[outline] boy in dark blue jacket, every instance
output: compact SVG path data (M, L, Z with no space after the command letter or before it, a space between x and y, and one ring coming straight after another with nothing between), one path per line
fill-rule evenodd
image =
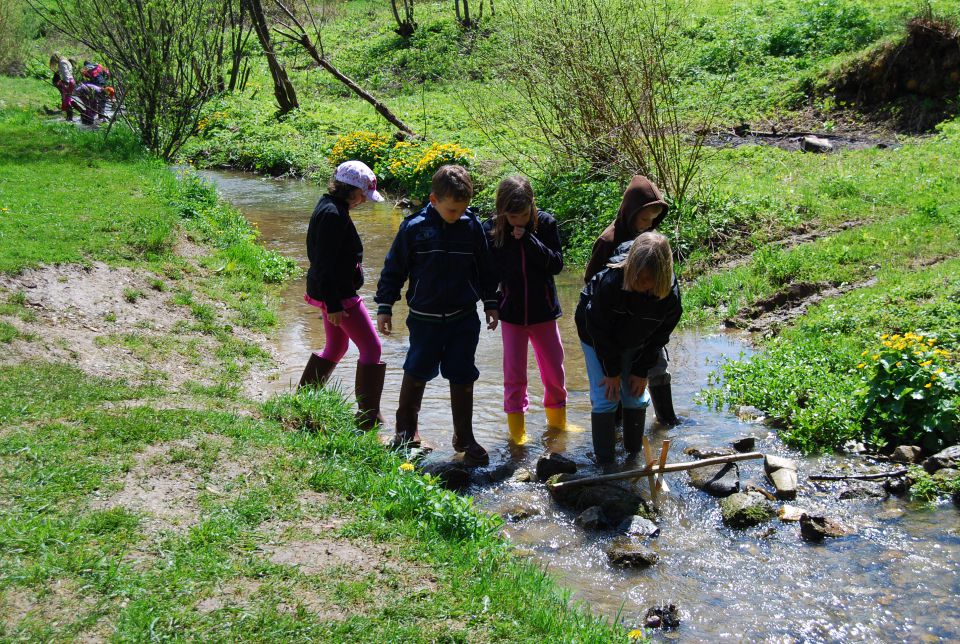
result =
M488 330L496 329L499 317L496 291L498 282L483 228L468 207L473 195L473 186L467 169L456 165L444 165L433 175L429 204L419 212L404 219L385 261L375 298L378 305L377 325L380 332L388 336L392 330L392 305L399 299L404 282L409 278L407 294L409 343L396 418L395 448L419 447L418 416L426 383L440 374L449 381L453 422L453 448L464 455L464 463L481 466L490 462L487 452L474 438L472 425L473 387L480 374L474 363L481 323L476 311L477 300L483 301Z

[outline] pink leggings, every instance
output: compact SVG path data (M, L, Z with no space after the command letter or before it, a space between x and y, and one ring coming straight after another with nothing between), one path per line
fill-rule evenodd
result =
M322 309L325 337L325 344L322 352L318 353L320 357L335 363L339 362L347 351L348 341L352 340L359 350L359 364L379 364L381 356L381 343L361 298L357 297L342 302L344 308L340 325L336 326L330 323L327 317L325 304L305 295L305 300L313 306L317 306Z
M535 356L544 385L543 407L548 408L556 408L565 407L567 395L565 387L564 354L557 322L553 320L546 322L525 326L501 322L503 349L504 395L504 409L506 413L525 413L528 407L527 386L527 368L528 340L533 346Z

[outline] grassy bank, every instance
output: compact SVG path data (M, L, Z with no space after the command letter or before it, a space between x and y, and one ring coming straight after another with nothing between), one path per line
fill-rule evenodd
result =
M108 139L67 125L40 121L35 111L0 110L0 464L0 638L41 640L102 639L307 639L323 641L626 641L626 631L591 617L539 570L516 559L498 533L498 521L406 469L370 435L356 436L350 407L333 391L308 392L254 404L244 384L258 364L270 363L263 339L273 323L273 284L290 275L291 265L257 245L256 234L234 210L217 201L211 190L192 180L178 181L169 169L147 157L121 130ZM193 380L181 381L163 371L192 370Z

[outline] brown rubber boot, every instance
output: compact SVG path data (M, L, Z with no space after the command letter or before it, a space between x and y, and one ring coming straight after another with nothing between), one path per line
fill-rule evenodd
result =
M316 353L312 353L301 377L298 388L306 386L323 386L329 379L337 363L328 360L321 357Z
M357 364L355 384L355 393L357 400L358 410L355 417L358 428L367 431L375 429L376 425L385 426L385 421L380 411L381 396L385 377L385 363L380 362L376 364Z
M393 450L406 449L416 449L421 447L421 440L418 430L418 415L420 410L426 382L415 378L404 372L396 415L395 435L391 445Z
M452 442L454 450L464 454L463 463L469 466L482 466L489 464L489 456L487 452L476 440L473 434L472 421L474 383L460 384L450 382L451 407L453 420L453 433Z

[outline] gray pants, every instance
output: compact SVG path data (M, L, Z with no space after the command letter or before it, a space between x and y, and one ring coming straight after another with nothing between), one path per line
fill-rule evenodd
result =
M665 347L658 352L658 360L656 364L648 370L648 386L653 387L661 385L669 385L671 382L671 376L668 370L668 355Z

